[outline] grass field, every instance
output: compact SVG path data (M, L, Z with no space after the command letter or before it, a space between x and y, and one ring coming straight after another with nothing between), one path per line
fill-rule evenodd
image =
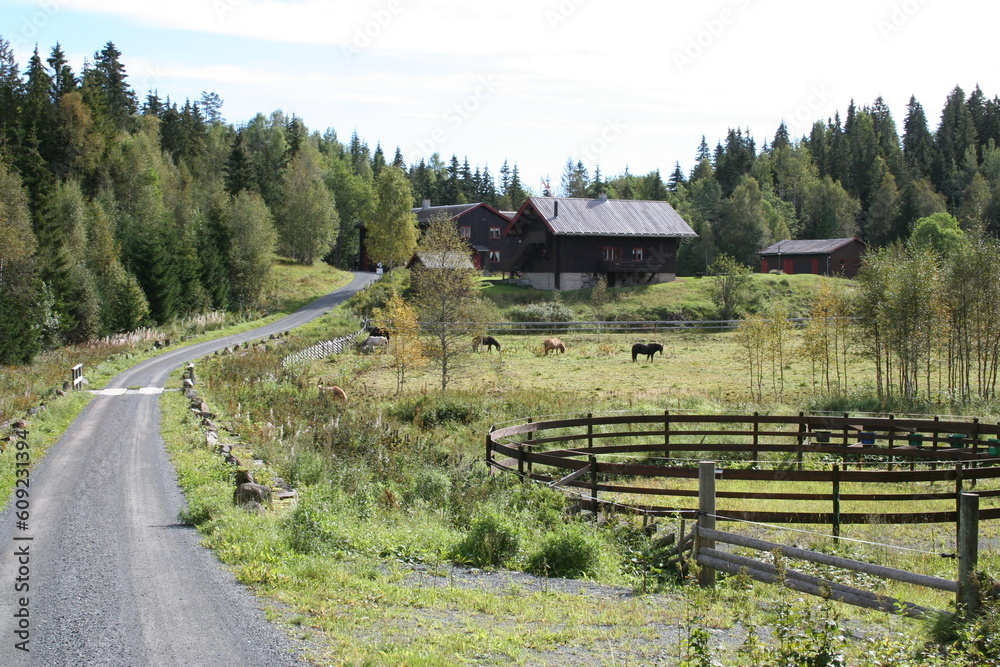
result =
M293 483L302 493L297 507L252 517L229 506L230 478L207 451L211 481L189 487L191 520L206 532L206 540L246 583L290 605L297 633L314 639L322 664L532 664L798 665L985 664L970 646L940 659L922 652L929 624L800 596L741 577L723 577L715 592L702 591L656 567L657 553L637 523L622 520L584 529L565 515L559 493L490 474L481 463L483 437L491 425L531 416L662 410L791 412L810 408L839 410L853 397L829 395L807 364L792 357L784 369L785 391L766 385L765 404L753 403L733 334L684 331L659 336L666 352L652 361L632 362L629 352L634 336L566 334L567 353L542 355L539 337L501 337L502 353L466 353L444 393L434 366L411 373L399 395L390 355L350 353L291 369L262 354L216 360L199 373L208 402L240 433L242 450L266 463L266 471ZM842 542L834 544L826 526L754 527L751 532L760 537L954 579L955 562L938 554L954 551L954 526L844 526ZM502 585L499 590L468 587L469 572L546 571L565 559L577 559L581 584L567 589L566 583ZM934 608L949 609L951 595L796 563L793 567ZM302 330L290 349L351 332L357 323L332 315ZM857 356L848 362L848 384L860 403L871 397L869 362ZM320 380L346 388L351 400L346 407L325 403L314 389ZM788 509L785 502L724 500L720 508ZM513 308L530 300L514 290L498 299ZM990 572L1000 565L992 551L983 550L981 565ZM983 526L984 543L992 544L1000 534L994 526ZM941 511L941 502L927 501L908 510ZM725 490L761 489L722 480ZM869 511L873 504L857 503L843 511ZM833 654L848 656L848 663L833 662ZM844 493L872 490L845 486ZM801 484L790 491L818 490ZM177 442L178 451L198 450Z

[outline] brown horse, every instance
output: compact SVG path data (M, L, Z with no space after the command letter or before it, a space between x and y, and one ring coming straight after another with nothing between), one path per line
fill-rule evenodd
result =
M556 350L560 353L565 353L565 345L557 338L548 338L543 341L543 346L544 354L547 356L550 351Z
M332 386L325 386L320 381L318 388L321 396L326 395L330 396L334 401L346 403L348 399L345 391L338 386L330 385Z
M489 352L492 352L492 348L495 347L499 351L501 347L498 341L494 337L487 335L477 336L473 341L473 351L478 352L481 347L485 346Z
M659 352L662 357L663 352L663 348L662 344L656 343L642 344L644 343L637 343L632 346L632 361L635 362L638 355L646 355L648 360L652 361L655 353Z

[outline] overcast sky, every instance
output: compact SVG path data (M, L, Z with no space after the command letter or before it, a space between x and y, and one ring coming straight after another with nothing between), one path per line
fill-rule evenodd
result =
M795 138L807 133L813 121L844 111L852 98L861 106L881 95L890 106L901 134L908 99L915 94L935 130L947 95L957 84L968 94L978 83L989 98L999 94L1000 52L995 38L1000 9L996 3L932 0L711 0L703 2L611 0L370 0L4 0L0 8L0 34L11 43L23 69L36 42L44 59L56 42L61 43L79 75L83 62L111 40L121 50L131 85L142 98L150 88L181 103L213 90L224 100L223 117L235 125L276 109L301 117L311 130L333 128L345 143L355 129L372 148L380 141L390 160L398 145L409 164L438 151L447 162L452 152L496 173L505 159L518 163L524 184L538 191L541 177L549 176L556 187L567 159L582 160L592 172L598 164L605 175L661 169L665 179L677 160L688 173L703 134L713 149L731 127L748 128L761 147L784 118Z

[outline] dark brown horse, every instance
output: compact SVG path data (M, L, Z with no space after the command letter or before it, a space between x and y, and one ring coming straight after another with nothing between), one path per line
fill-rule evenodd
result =
M481 347L485 346L490 353L494 346L500 352L501 347L498 341L494 337L487 335L477 336L473 341L473 351L478 352Z
M659 352L662 357L663 349L662 344L656 343L651 343L647 344L643 343L637 343L632 346L632 361L635 362L639 354L646 355L648 360L652 361L655 353Z

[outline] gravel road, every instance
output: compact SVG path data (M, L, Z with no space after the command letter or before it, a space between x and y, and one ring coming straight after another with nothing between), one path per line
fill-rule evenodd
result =
M105 388L133 390L95 396L30 475L29 498L21 498L22 511L29 512L25 527L19 527L15 497L0 515L0 665L70 666L265 665L271 667L302 664L296 648L281 629L268 622L255 597L224 570L212 553L199 545L196 530L178 523L177 515L184 502L159 432L159 395L170 373L185 363L228 346L291 329L320 316L374 280L374 274L357 273L349 285L266 327L205 343L173 349L116 376Z

